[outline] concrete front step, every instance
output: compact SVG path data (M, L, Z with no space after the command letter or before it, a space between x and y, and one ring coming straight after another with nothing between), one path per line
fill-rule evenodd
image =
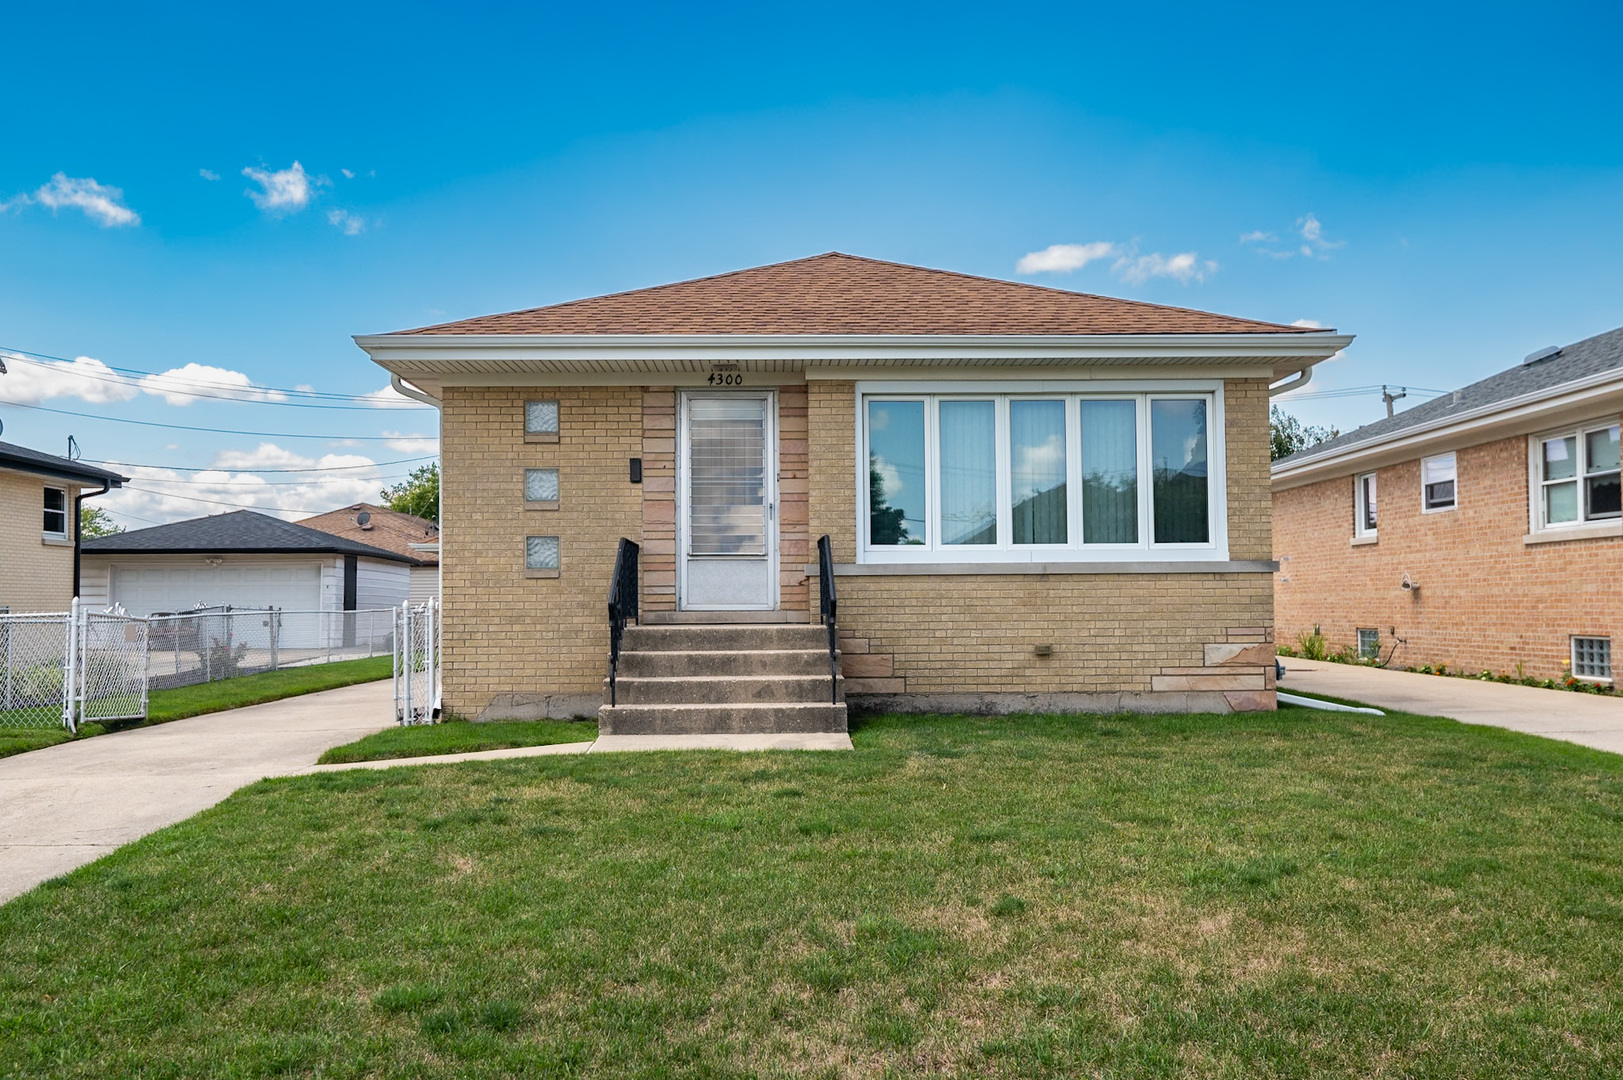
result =
M622 652L618 669L620 677L767 675L822 675L826 681L831 670L826 646L818 649L765 649L749 651L687 651L669 650L645 652Z
M755 734L802 732L847 732L847 713L845 704L651 704L604 706L599 710L599 730L601 735Z
M831 694L843 702L843 679L832 682L827 674L818 676L797 675L686 676L678 677L619 677L616 682L616 697L619 704L725 704L766 703L831 703ZM605 679L605 695L609 689Z
M621 652L658 652L662 651L703 652L731 651L739 653L766 650L811 650L820 648L827 654L827 631L823 626L799 624L760 624L756 625L703 625L633 626L626 629Z

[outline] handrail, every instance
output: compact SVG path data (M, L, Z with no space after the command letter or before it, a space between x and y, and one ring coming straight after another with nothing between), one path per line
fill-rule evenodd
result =
M838 703L837 597L834 580L833 561L830 536L825 534L817 541L819 565L819 604L820 618L827 630L831 681L831 703Z
M639 621L638 583L639 575L638 571L639 545L623 537L619 541L608 597L608 611L610 632L609 675L611 706L616 704L616 679L623 635L628 618L633 621Z

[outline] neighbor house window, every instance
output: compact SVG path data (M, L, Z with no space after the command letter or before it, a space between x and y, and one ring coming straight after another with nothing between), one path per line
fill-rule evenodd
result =
M1213 462L1221 458L1213 419L1218 399L1213 393L979 393L970 388L959 394L865 394L860 412L866 464L866 550L874 556L924 560L933 552L943 561L1038 561L1087 551L1089 558L1131 558L1131 550L1157 550L1192 559L1219 547L1222 493L1213 480Z
M1457 505L1456 492L1457 469L1456 456L1453 452L1422 460L1423 511L1431 511L1452 509Z
M527 507L533 509L557 509L559 502L559 470L555 468L545 469L524 469L524 499Z
M1358 652L1359 657L1365 659L1378 660L1380 655L1380 635L1378 629L1368 628L1359 628L1357 632Z
M527 536L525 540L525 570L527 576L546 577L558 576L560 565L560 539L556 536Z
M1375 537L1377 533L1377 474L1372 472L1360 475L1355 478L1355 535L1361 537Z
M555 400L527 400L524 406L525 440L533 442L554 442L558 441L560 427L559 422L560 415L559 402Z
M1609 424L1546 435L1533 440L1534 470L1537 480L1534 514L1540 528L1559 528L1588 522L1619 519L1620 515L1620 482L1619 425Z
M43 532L48 536L66 539L68 518L67 505L67 492L63 489L45 486L43 501Z
M1571 669L1574 677L1579 679L1609 681L1612 677L1610 657L1610 639L1605 637L1572 637L1572 649Z

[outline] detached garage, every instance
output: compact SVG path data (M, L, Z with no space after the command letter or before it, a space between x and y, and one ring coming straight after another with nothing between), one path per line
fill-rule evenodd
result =
M184 612L200 607L277 608L287 612L332 612L396 607L408 598L414 558L251 511L238 511L92 539L83 544L81 600L93 609L116 605L133 615ZM288 636L314 633L319 620L312 618L302 631L297 620L287 623Z

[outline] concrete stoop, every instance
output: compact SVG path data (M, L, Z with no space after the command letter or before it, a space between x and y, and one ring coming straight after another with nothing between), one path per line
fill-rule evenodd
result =
M829 680L826 630L813 624L689 624L628 627L623 641L616 685L617 704L599 708L599 729L602 736L711 734L842 733L848 731L843 679Z

